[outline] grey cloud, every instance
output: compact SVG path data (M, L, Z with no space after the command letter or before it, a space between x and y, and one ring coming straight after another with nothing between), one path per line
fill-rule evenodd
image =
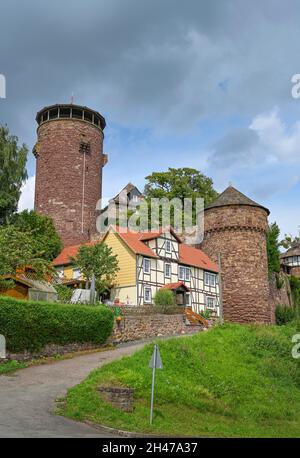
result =
M33 113L45 104L68 101L73 90L76 102L89 104L107 116L108 121L130 126L181 130L196 127L202 118L225 114L242 114L251 115L270 108L276 104L293 104L290 94L290 76L299 70L299 52L293 45L300 39L298 2L291 0L288 7L278 0L254 1L248 4L237 0L200 2L196 0L185 2L170 0L141 1L137 0L75 0L43 2L36 0L19 1L12 0L1 6L0 51L0 72L7 76L7 100L0 105L0 122L8 122L26 142L34 136ZM229 81L226 92L219 89L223 81Z
M257 147L259 143L259 138L256 132L247 128L239 128L229 132L221 139L216 142L213 147L213 154L211 155L209 160L212 167L221 168L229 168L234 165L235 166L246 165L252 163L257 153Z

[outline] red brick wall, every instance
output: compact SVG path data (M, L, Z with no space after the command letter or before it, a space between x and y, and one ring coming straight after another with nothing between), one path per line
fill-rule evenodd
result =
M101 195L102 181L103 135L100 129L88 123L78 120L63 120L59 119L47 122L41 125L38 130L38 157L36 163L35 209L40 213L51 216L54 220L55 226L62 239L65 246L82 243L90 240L90 235L96 232L96 204ZM90 144L90 153L86 154L85 175L84 222L82 233L81 221L82 217L83 164L84 154L79 151L81 140Z
M291 275L292 275L299 278L300 280L300 267L292 267L291 270Z
M267 214L262 208L247 206L228 206L205 210L205 236L201 247L213 260L217 261L218 253L222 253L222 272L224 316L226 320L243 323L258 322L268 323L274 322L274 318L269 297L269 289L266 244Z

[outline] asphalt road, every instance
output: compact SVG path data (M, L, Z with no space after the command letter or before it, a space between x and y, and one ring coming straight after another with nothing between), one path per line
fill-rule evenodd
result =
M138 343L111 350L83 355L49 364L34 366L20 370L12 375L0 375L0 438L63 437L81 438L96 437L117 437L85 424L76 422L53 414L56 399L66 394L66 390L82 381L92 370L108 362L133 353L144 345L144 343Z

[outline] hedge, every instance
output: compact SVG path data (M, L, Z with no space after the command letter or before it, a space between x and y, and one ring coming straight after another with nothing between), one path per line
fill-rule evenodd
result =
M63 345L73 343L82 343L103 344L112 332L113 324L113 313L103 305L95 306L62 304L42 302L24 301L0 296L0 334L5 335L7 350L11 352L22 352L25 350L32 352L37 352L41 350L48 344L54 344Z

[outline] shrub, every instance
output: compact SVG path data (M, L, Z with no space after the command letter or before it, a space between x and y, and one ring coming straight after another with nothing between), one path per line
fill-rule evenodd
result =
M166 314L174 310L175 306L175 297L172 291L167 289L159 289L156 293L154 297L155 309L158 313L164 313Z
M55 285L55 288L58 294L58 301L64 303L70 303L73 294L73 290L65 285L61 284L57 285Z
M209 320L211 316L211 314L210 310L206 309L204 311L203 309L200 313L201 316L206 319Z
M97 306L75 305L51 303L26 301L20 301L16 299L0 297L0 333L6 337L7 350L11 352L22 352L25 350L32 352L37 352L41 350L48 344L55 344L62 345L72 343L84 343L103 344L111 333L113 325L113 315L111 311L104 306Z
M277 304L275 313L276 321L277 325L283 325L294 320L295 318L295 312L294 308L288 306L282 305L278 305Z

